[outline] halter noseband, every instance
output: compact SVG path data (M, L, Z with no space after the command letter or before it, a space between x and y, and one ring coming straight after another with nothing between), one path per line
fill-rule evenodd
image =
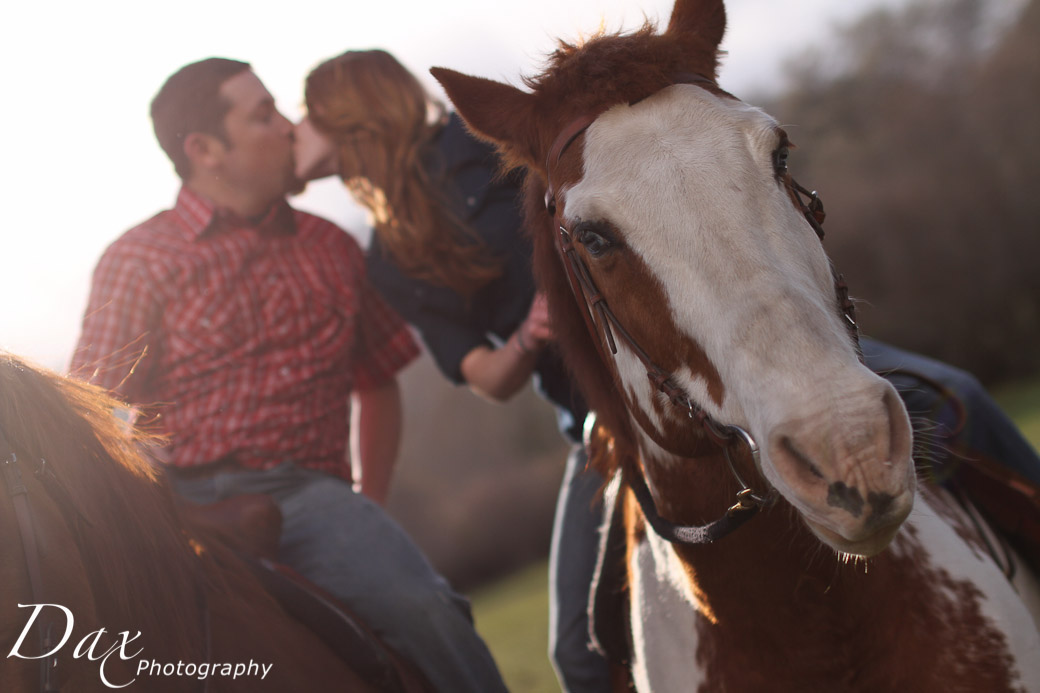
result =
M711 440L722 448L731 470L741 487L736 496L737 500L720 519L703 526L688 527L676 525L660 517L642 474L625 480L633 491L648 522L660 536L675 543L692 544L710 543L721 538L738 527L776 498L775 490L765 495L756 494L740 476L730 456L731 443L743 443L751 454L755 468L760 466L760 449L749 432L738 425L718 423L678 384L673 374L659 367L626 329L610 308L603 294L598 290L586 265L576 250L572 235L565 225L552 180L552 173L566 150L604 111L600 110L575 118L558 134L549 150L546 161L547 190L545 196L546 209L552 215L556 248L566 269L571 290L577 300L585 305L583 313L590 335L596 335L597 328L591 312L598 312L600 325L612 354L617 354L615 331L642 363L653 386L701 426ZM807 190L789 177L791 196L822 242L824 234L822 224L825 216L822 203L816 193ZM844 278L832 267L839 308L859 354L858 328L853 305ZM702 84L717 88L713 80L698 74L676 75L671 84Z

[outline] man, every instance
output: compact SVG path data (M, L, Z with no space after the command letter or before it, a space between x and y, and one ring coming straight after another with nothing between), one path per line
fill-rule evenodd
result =
M404 533L377 505L385 501L398 444L401 415L396 373L418 353L407 327L366 282L363 253L349 235L323 219L290 208L284 196L295 187L292 126L247 63L214 58L187 65L168 79L151 104L156 137L184 183L174 206L126 233L109 247L98 264L71 372L110 389L153 418L171 442L163 452L175 489L190 501L207 503L245 493L269 493L284 515L279 558L356 610L388 643L415 663L439 691L505 691L491 656L473 628L466 601L451 590ZM352 431L356 455L348 462L347 445ZM351 461L357 472L360 494L352 489Z

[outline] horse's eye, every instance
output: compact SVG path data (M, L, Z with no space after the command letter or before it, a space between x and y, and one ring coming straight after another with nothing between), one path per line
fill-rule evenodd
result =
M772 157L775 174L781 176L787 173L788 167L789 147L786 145L782 145L774 151Z
M585 248L591 257L596 258L602 257L605 254L613 247L614 243L606 234L602 227L593 224L581 223L576 230L576 238Z

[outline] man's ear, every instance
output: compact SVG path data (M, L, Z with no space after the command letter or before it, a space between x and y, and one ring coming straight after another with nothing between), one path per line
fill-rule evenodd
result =
M184 152L192 166L192 170L205 170L214 168L219 162L227 147L220 139L213 135L199 132L193 132L186 135L183 141Z

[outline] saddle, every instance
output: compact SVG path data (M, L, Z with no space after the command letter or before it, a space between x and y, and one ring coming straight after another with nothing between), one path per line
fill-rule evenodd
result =
M963 456L952 475L951 483L976 506L1032 566L1034 570L1040 572L1040 487L1006 466L977 454Z
M226 546L246 565L265 589L287 613L317 636L364 680L378 690L388 693L415 693L430 689L417 671L385 646L369 628L345 606L287 566L276 562L283 515L270 495L244 494L210 504L196 504L180 499L181 511L189 525Z
M216 535L240 554L270 560L276 560L281 535L282 515L276 503L270 496L259 494L243 494L210 504L197 504L178 498L180 509L188 523L205 531Z
M391 650L354 614L347 607L288 567L269 560L243 557L244 561L264 587L292 617L316 635L359 676L376 689L388 693L419 693L431 689L417 670Z

